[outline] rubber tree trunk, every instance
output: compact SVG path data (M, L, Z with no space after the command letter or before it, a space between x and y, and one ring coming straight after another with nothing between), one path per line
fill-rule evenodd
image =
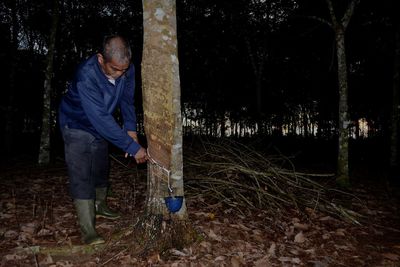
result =
M345 47L345 43L344 30L337 29L335 34L336 36L338 71L339 97L339 106L338 111L339 115L338 126L338 148L337 171L337 180L339 184L345 185L349 184L349 133L348 127L349 123L348 106L348 93L347 70Z
M38 163L42 165L48 164L50 163L51 133L52 122L51 113L52 86L51 85L53 74L53 67L54 55L56 39L57 28L59 17L59 0L54 0L54 3L52 19L52 25L50 35L48 48L48 52L46 58L47 68L46 66L45 76L43 96L43 102L42 121L41 132L40 145L39 150Z
M176 2L172 0L143 0L144 40L142 67L143 100L145 131L148 143L148 151L150 158L148 165L148 180L147 213L154 214L161 214L165 216L170 214L165 204L165 197L184 196L183 179L182 140L182 128L179 67L177 45L176 14ZM181 208L173 217L178 219L187 219L187 214L185 200Z
M18 36L20 29L18 18L18 9L19 7L17 1L11 1L12 4L11 9L11 42L12 40L11 49L11 56L10 69L9 80L8 103L5 116L5 131L4 142L5 154L10 155L12 154L14 142L14 123L15 115L14 115L17 110L14 105L15 89L18 61L18 47L19 45Z
M339 95L338 120L338 148L337 171L337 183L342 186L347 187L350 185L349 170L349 131L348 127L350 123L349 119L348 104L348 80L345 43L345 33L355 8L359 1L360 0L351 0L344 14L340 20L337 19L333 5L331 0L326 0L331 18L331 23L327 22L328 25L333 29L335 37L337 58Z

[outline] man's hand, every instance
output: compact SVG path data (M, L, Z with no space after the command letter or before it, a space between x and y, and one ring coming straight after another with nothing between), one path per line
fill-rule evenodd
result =
M146 148L145 150L142 146L134 156L135 159L138 164L146 162L148 159L147 153ZM127 153L125 153L125 157L126 159L129 155L131 156L133 156Z
M134 156L135 159L137 163L138 164L146 162L148 158L146 148L145 150L142 146ZM127 133L135 142L139 144L138 140L137 133L136 131L127 131ZM125 158L126 158L130 155L127 153L125 153Z
M134 155L135 161L136 159L137 164L145 163L146 162L148 158L146 149L145 149L141 147L138 152Z

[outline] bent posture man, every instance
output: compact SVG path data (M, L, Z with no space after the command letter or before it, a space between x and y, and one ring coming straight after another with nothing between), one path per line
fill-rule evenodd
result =
M104 239L98 235L95 229L95 215L113 219L118 218L119 214L112 211L106 205L109 166L108 159L108 141L134 157L139 164L147 160L146 150L139 145L136 130L136 117L133 103L135 82L134 77L134 67L131 63L131 50L126 40L119 36L109 36L104 39L102 52L91 57L79 66L67 93L60 104L59 119L65 146L65 158L68 168L71 194L75 205L83 240L87 244L95 244L104 243ZM122 128L115 120L112 114L119 105L124 123Z

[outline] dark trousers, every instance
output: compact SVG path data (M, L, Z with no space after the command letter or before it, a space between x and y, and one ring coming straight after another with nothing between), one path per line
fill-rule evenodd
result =
M70 192L73 199L95 199L95 187L108 187L109 164L108 153L108 144L106 140L97 138L91 134L83 130L64 127L62 133L64 141L65 155L65 159L68 169Z

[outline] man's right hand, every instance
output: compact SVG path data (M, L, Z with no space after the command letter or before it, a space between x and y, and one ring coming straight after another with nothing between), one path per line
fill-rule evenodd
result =
M146 148L145 150L142 146L134 156L135 160L136 160L137 164L145 163L146 162L148 158Z

